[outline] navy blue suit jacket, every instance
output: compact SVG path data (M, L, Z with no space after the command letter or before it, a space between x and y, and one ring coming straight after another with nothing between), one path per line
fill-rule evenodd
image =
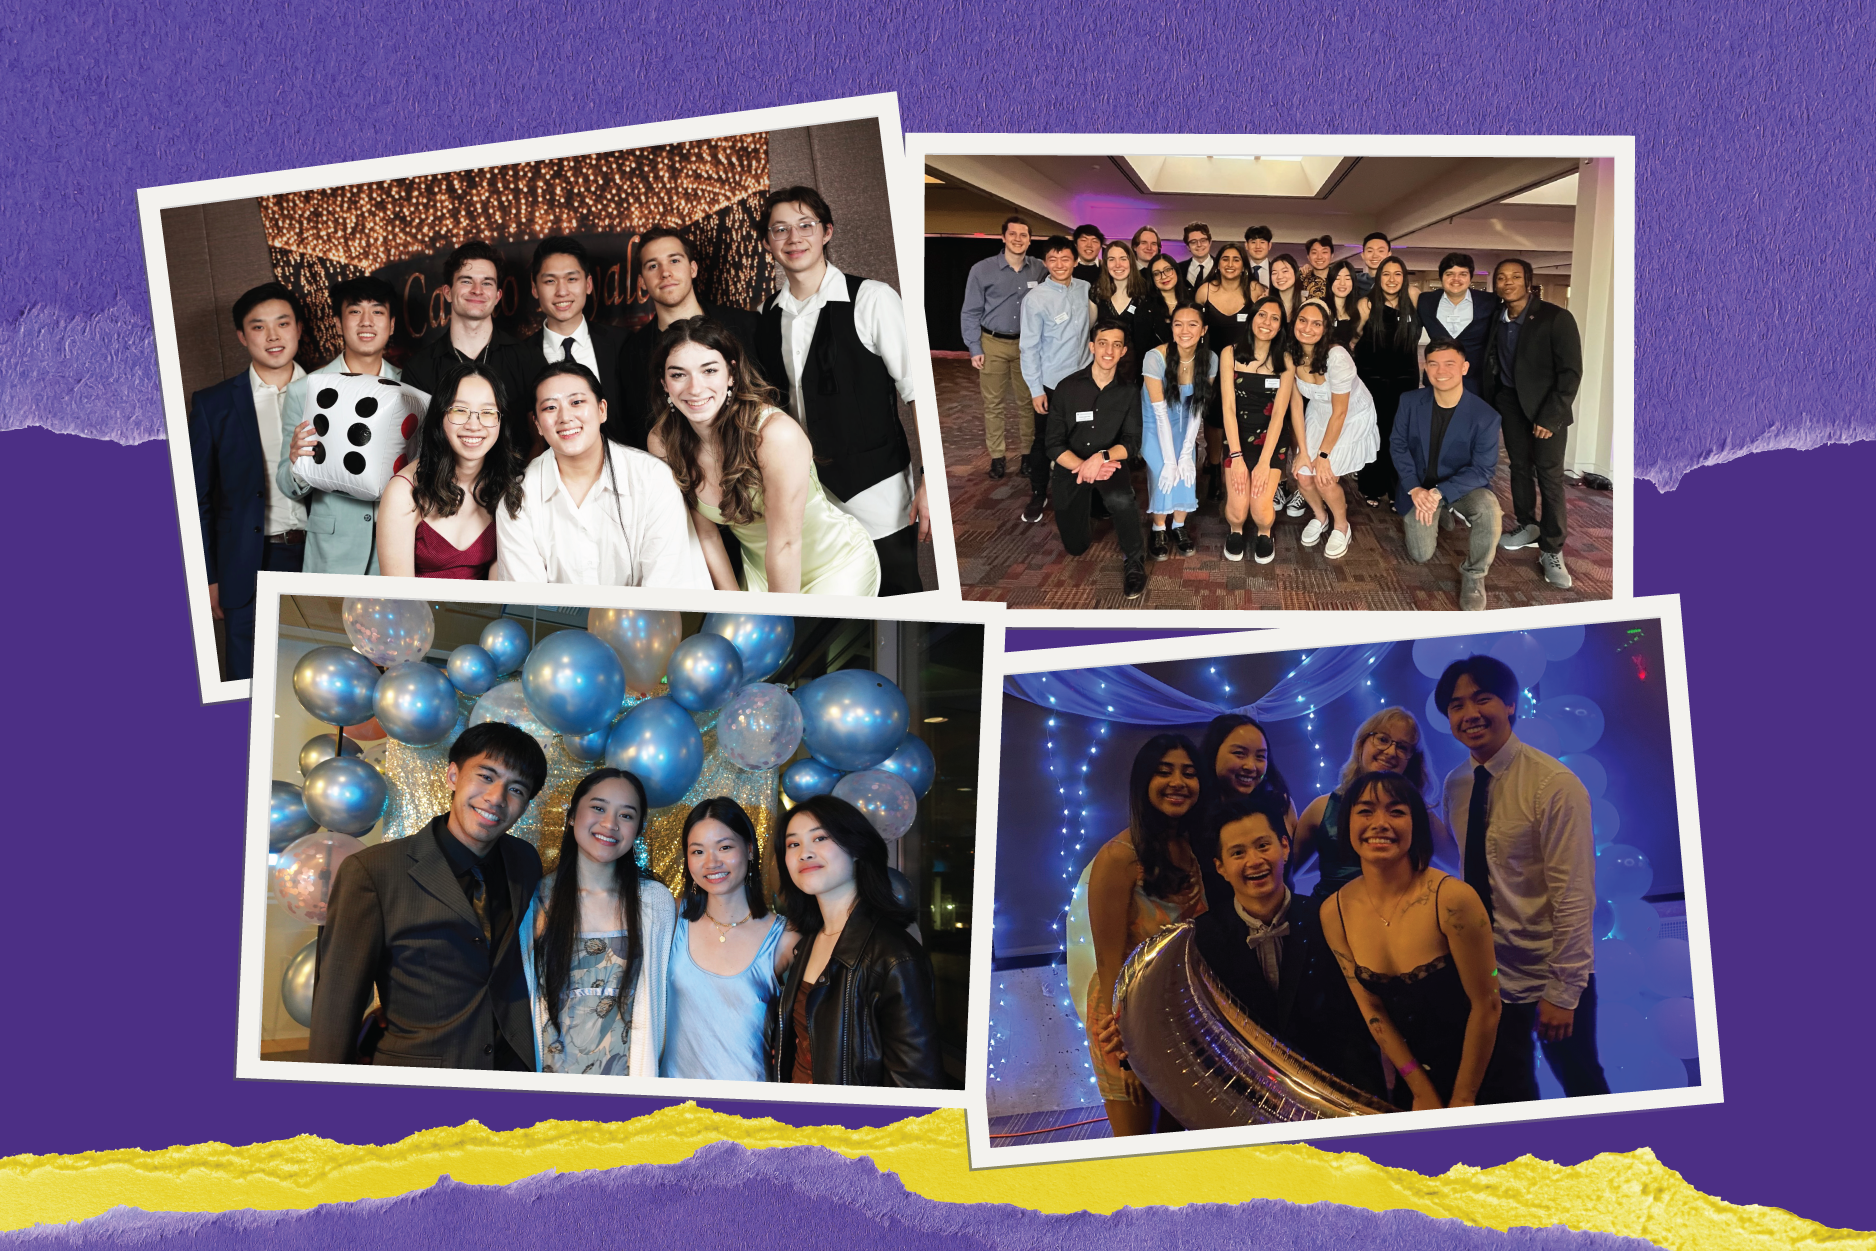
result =
M262 449L248 370L195 393L190 400L189 437L208 583L219 586L219 599L224 611L249 605L255 597L257 572L263 563L268 476L272 470Z
M1452 503L1473 490L1490 485L1498 462L1501 418L1496 409L1468 390L1463 393L1442 440L1438 465L1433 476L1443 498ZM1402 395L1394 420L1390 450L1399 478L1396 505L1400 514L1413 513L1411 490L1422 485L1430 452L1432 423L1435 395L1429 386Z
M1464 382L1466 390L1475 394L1480 393L1484 381L1487 340L1503 302L1495 294L1475 289L1471 292L1474 318L1456 338L1469 363L1469 369ZM1446 293L1440 288L1422 292L1417 302L1416 311L1422 325L1434 341L1449 337L1448 332L1438 318L1439 302L1446 299Z

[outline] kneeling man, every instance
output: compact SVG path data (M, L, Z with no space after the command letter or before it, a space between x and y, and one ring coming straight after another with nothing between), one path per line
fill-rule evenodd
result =
M1412 561L1423 564L1434 556L1442 523L1449 528L1454 515L1471 527L1467 558L1461 568L1459 607L1465 610L1485 609L1484 582L1497 552L1501 511L1490 485L1497 468L1501 418L1496 410L1464 386L1469 365L1462 347L1452 338L1440 338L1426 348L1425 365L1430 386L1402 395L1395 418L1390 449L1398 475L1397 510L1402 516L1406 551Z
M1128 600L1142 596L1147 584L1143 536L1137 500L1128 471L1130 458L1138 455L1142 429L1137 383L1122 375L1119 368L1127 352L1127 330L1121 322L1105 316L1093 331L1093 362L1057 383L1054 402L1043 418L1045 451L1053 465L1052 482L1057 527L1067 554L1077 557L1089 548L1091 507L1098 494L1112 519L1123 558L1123 593Z

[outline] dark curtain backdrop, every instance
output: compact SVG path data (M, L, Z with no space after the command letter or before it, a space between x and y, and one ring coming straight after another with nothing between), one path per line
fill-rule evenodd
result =
M965 282L971 267L979 261L996 254L1003 246L1000 238L926 236L925 242L925 310L931 347L935 351L967 351L961 336L959 321Z

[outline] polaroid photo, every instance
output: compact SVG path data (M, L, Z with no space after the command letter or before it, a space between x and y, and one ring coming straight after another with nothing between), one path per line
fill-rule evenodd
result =
M988 776L981 863L994 867L992 957L974 968L969 1062L983 1095L968 1104L972 1167L990 1167L1719 1103L1722 1087L1679 599L1675 596L1503 610L1462 634L1456 617L1419 617L1413 630L1355 615L1298 628L1005 654L998 773Z
M896 97L884 94L144 189L138 198L202 699L245 698L254 636L255 577L260 570L680 589L776 589L838 595L958 594L945 492L928 511L921 466L943 463L922 324L899 295L917 261L916 201L906 176Z
M1624 136L1501 136L909 134L907 170L923 174L925 259L907 287L928 321L963 595L1007 603L1022 624L1107 625L1116 609L1155 626L1243 625L1241 614L1494 608L1626 598L1633 593L1634 139Z
M263 572L259 577L235 1076L242 1079L869 1104L905 1108L962 1107L976 1080L966 1064L971 968L990 956L972 909L989 877L974 848L995 742L1002 611L957 601L882 619L877 598L538 587L520 604L503 585L466 581L439 598L433 581Z

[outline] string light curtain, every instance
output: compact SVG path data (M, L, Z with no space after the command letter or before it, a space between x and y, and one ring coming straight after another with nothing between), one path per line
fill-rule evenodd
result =
M1306 715L1344 695L1365 681L1376 663L1395 645L1391 641L1360 646L1330 648L1309 654L1267 694L1252 703L1227 707L1195 698L1128 665L1006 677L1005 692L1055 712L1109 721L1158 726L1186 726L1206 722L1223 713L1239 713L1263 721L1282 720Z

